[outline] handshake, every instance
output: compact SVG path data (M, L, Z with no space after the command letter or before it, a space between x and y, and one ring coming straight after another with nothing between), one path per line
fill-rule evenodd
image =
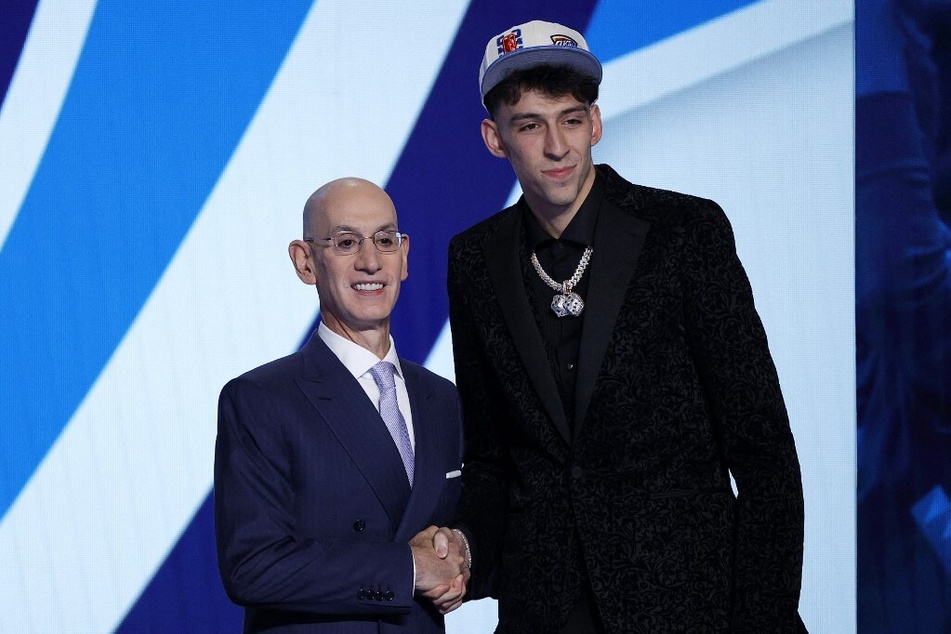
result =
M413 537L409 543L415 563L415 594L429 599L442 615L450 612L460 606L466 593L466 585L470 577L468 548L464 537L460 531L430 526Z

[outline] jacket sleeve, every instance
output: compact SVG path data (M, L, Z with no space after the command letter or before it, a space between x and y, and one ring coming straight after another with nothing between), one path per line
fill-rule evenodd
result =
M756 312L748 279L736 253L732 230L724 213L714 202L704 201L699 212L684 222L683 253L684 311L690 344L728 468L735 479L738 493L735 520L735 564L731 632L796 631L802 567L804 510L799 462L777 375L760 318Z
M253 381L237 378L225 386L220 395L214 477L216 539L220 574L228 597L240 605L330 615L377 615L409 612L413 604L414 574L413 559L409 545L383 541L359 541L355 539L304 537L295 529L295 494L284 429L287 414L268 391Z

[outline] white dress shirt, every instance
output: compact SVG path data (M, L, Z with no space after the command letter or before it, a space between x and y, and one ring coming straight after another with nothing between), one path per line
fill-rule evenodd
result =
M321 322L318 327L318 335L347 369L358 381L375 407L379 410L380 389L368 370L381 361L375 354L331 330ZM395 366L394 378L400 412L405 420L411 444L415 452L415 437L409 398L395 346L392 336L389 336L389 351L382 360L390 362Z

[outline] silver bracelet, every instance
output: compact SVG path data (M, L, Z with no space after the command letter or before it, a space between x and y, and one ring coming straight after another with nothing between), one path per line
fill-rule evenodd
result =
M463 543L465 548L465 553L468 567L471 571L472 565L472 558L468 540L465 534L461 530L456 528L452 528L451 530L460 537Z

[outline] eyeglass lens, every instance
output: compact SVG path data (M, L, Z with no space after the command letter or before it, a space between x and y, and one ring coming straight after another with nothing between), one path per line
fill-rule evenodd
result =
M337 250L343 253L356 253L361 247L365 237L359 234L350 232L342 232L334 235L334 245ZM378 250L385 253L395 251L400 247L401 237L396 231L379 231L370 238Z

